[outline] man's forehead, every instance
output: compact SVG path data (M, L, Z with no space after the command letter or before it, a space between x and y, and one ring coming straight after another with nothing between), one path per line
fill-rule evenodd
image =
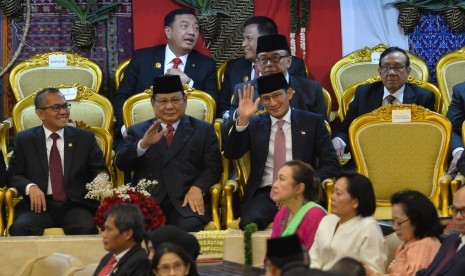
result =
M180 92L164 93L162 93L156 94L156 98L169 98L177 96L182 96L182 92L178 91Z
M285 54L286 50L273 50L275 51L263 52L259 53L258 56L258 57L263 56L270 56L278 54L278 55L283 54Z
M271 92L262 94L259 96L262 97L273 96L273 94L280 93L284 92L286 90L282 89L278 89Z
M184 14L180 15L176 15L174 22L183 23L198 23L197 19L194 15L188 14Z

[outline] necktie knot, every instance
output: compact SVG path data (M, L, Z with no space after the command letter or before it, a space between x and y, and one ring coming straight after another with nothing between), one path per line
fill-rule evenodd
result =
M388 102L388 104L393 104L396 98L394 98L396 97L392 95L388 95L386 98Z
M280 130L281 130L285 122L284 120L278 120L277 123L279 131Z
M182 60L178 57L177 57L173 59L173 68L175 69L179 68L178 67L182 62Z
M59 134L55 133L53 133L50 135L50 139L51 138L55 141L60 138Z

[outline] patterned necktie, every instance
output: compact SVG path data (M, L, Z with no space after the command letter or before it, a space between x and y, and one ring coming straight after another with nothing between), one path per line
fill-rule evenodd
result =
M61 138L57 133L53 133L49 136L53 139L53 143L50 151L49 160L49 164L50 176L53 198L54 201L66 201L67 197L65 189L62 164L60 154L57 147L57 139Z
M438 264L432 273L428 275L438 275L438 274L442 269L454 256L457 252L457 249L461 241L461 239L459 236L456 241L449 247L444 256L439 262Z
M396 98L394 96L390 95L389 94L386 98L388 102L388 104L393 104Z
M182 62L183 61L179 58L177 57L172 60L173 62L173 67L174 69L178 69L178 67Z
M115 256L112 256L110 260L107 263L102 269L99 273L98 276L108 276L111 272L113 268L113 266L117 261Z
M273 179L272 181L274 182L278 176L279 169L283 166L286 161L286 144L284 132L282 128L285 121L280 119L277 123L278 127L277 131L275 135L274 148L274 154L273 175Z
M253 65L254 75L254 79L257 79L259 76L260 71L259 73L259 71L258 64L254 63Z
M166 138L166 142L168 146L169 147L172 142L172 141L174 137L174 132L175 130L172 124L168 124L166 127L167 129Z

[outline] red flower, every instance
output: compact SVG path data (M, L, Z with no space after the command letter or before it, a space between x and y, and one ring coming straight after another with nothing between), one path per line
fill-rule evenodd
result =
M118 204L126 203L130 203L135 205L139 207L142 212L145 219L145 230L151 230L166 224L166 218L163 213L159 205L157 200L153 197L147 197L143 194L137 191L131 190L133 189L128 189L124 195L118 193L113 195L113 196L105 199L99 206L94 218L94 223L103 231L105 219L106 212L114 206Z

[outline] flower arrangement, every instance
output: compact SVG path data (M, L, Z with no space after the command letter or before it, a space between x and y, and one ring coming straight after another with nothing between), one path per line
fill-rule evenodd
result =
M145 230L151 230L163 225L166 223L166 219L156 199L152 197L149 191L159 182L155 180L151 181L142 178L136 187L132 187L128 184L126 184L116 188L111 188L111 185L108 174L101 173L90 183L86 185L88 192L85 198L97 200L101 202L94 217L94 222L102 231L105 223L105 215L107 211L117 204L131 203L139 207L145 218Z

